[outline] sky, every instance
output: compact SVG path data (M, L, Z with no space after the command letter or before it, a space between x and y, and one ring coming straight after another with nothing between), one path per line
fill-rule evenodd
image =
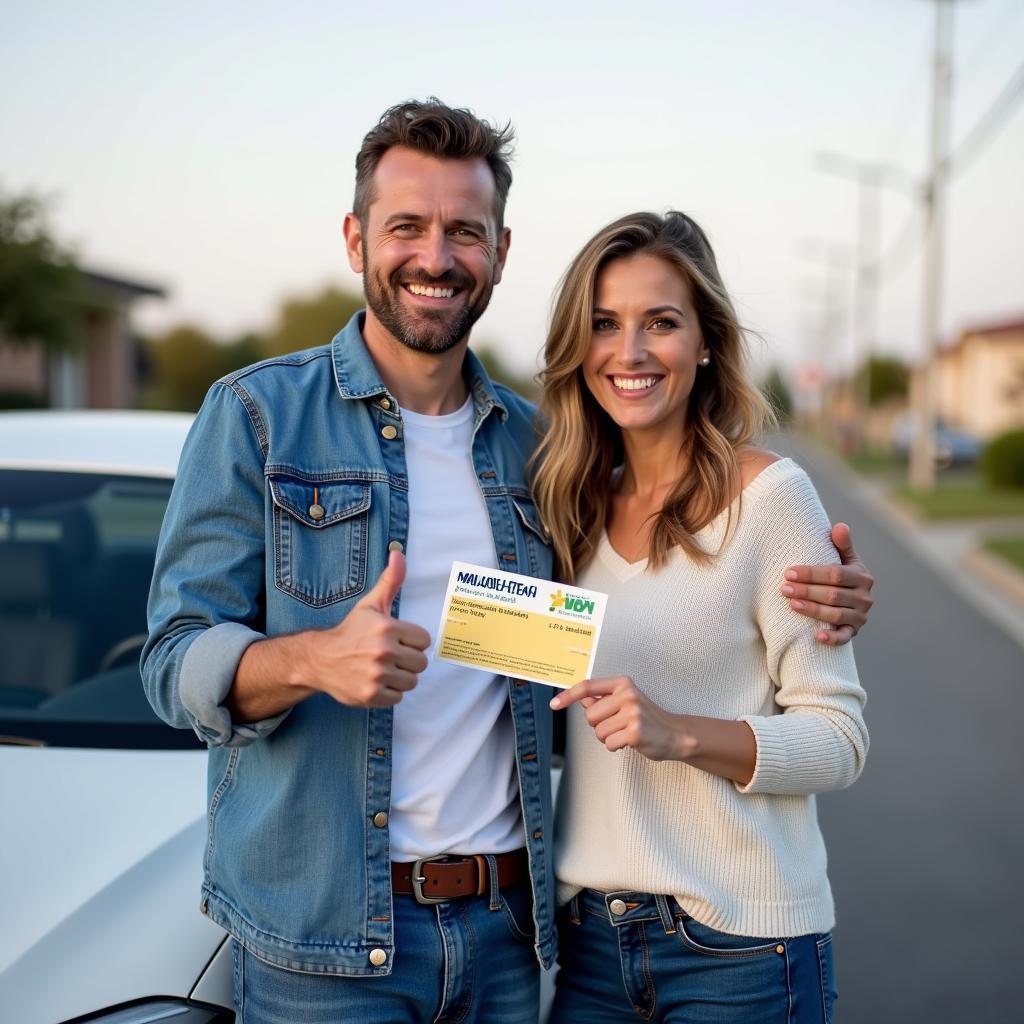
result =
M351 203L355 152L383 110L397 101L432 94L495 122L513 121L518 141L506 220L513 239L505 276L472 337L494 348L519 372L535 372L557 279L588 236L630 210L679 208L694 216L710 234L727 285L752 336L756 365L818 366L828 375L840 374L858 355L859 315L853 303L857 187L816 168L815 153L830 152L893 167L920 181L926 169L934 3L929 0L633 0L629 3L387 3L144 2L43 0L0 7L0 188L52 196L51 225L88 267L164 286L169 297L137 306L136 327L149 333L192 322L225 339L269 327L283 296L312 294L328 283L359 290L345 259L340 224ZM940 331L948 341L966 326L1024 316L1024 102L949 184ZM966 137L1019 67L1024 50L1024 4L1019 0L967 0L956 4L951 146ZM874 349L913 361L922 350L920 216L907 193L887 188L880 191L885 273Z

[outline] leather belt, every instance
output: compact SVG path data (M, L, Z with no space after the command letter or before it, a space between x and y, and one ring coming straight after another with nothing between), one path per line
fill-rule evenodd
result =
M466 896L488 894L492 881L488 858L482 855L423 858L411 863L391 862L392 891L396 894L413 895L420 904L428 905ZM499 889L517 884L528 877L528 860L525 848L492 856L497 866L497 885Z

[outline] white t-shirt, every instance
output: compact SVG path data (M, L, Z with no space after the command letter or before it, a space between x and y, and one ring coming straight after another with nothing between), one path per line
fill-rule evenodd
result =
M413 690L395 707L390 822L391 860L403 862L444 853L502 853L524 845L515 763L514 735L505 680L435 658L433 646L427 653L431 662ZM399 617L426 628L435 642L452 562L458 560L496 568L496 558L490 522L471 459L474 407L470 398L453 414L430 416L402 410L409 487L410 521L406 551L409 572L401 591Z

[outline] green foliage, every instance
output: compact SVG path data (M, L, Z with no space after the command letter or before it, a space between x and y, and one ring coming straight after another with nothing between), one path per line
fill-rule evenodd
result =
M364 303L362 296L330 286L310 297L289 297L284 300L280 309L276 325L264 340L262 354L267 357L326 344L342 329L354 313L363 307Z
M145 343L147 377L150 383L141 403L148 408L193 411L198 409L210 385L225 374L264 358L328 343L364 303L361 297L329 286L308 298L291 297L283 302L273 330L266 336L250 333L228 343L220 342L194 325L180 325ZM538 396L537 387L529 377L517 374L508 368L497 352L484 345L474 349L492 378L535 400Z
M8 195L0 192L0 330L11 342L23 344L38 342L52 350L69 349L80 342L82 311L78 301L80 286L78 273L71 255L52 237L47 222L45 201L32 194Z
M198 409L207 391L214 381L234 370L258 360L261 354L262 343L258 335L246 335L229 344L219 343L197 327L182 325L172 329L159 338L147 343L152 385L144 397L143 404L148 408L193 411Z
M199 407L210 385L229 372L268 357L329 342L363 304L361 297L329 287L308 298L289 297L282 303L274 329L267 336L250 332L228 343L220 342L194 325L180 325L146 344L149 385L142 402L148 408L194 411Z
M981 475L992 488L1024 488L1024 429L1017 429L1003 434L990 441L983 451L979 465Z
M1024 537L1011 537L996 537L985 540L984 547L989 551L1008 562L1024 573Z
M984 518L1003 516L1024 516L1024 489L994 489L976 478L969 476L938 481L934 490L927 492L918 491L906 486L897 487L893 493L900 499L915 507L927 520L946 520Z
M777 416L780 425L786 424L792 416L793 408L792 394L787 383L780 370L777 366L773 366L760 385L762 393L769 403Z
M540 390L533 378L515 373L506 364L497 351L485 344L478 346L474 345L473 350L492 380L504 384L530 400L535 402L539 400Z
M883 406L889 399L907 396L909 385L909 370L905 363L894 357L873 356L856 371L856 386L859 393L863 393L864 377L867 372L870 389L870 403L872 407Z

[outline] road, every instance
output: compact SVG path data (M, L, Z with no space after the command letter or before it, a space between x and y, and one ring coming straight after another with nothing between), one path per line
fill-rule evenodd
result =
M856 546L876 576L876 604L870 624L855 642L859 672L869 695L866 713L872 744L864 775L849 791L819 796L819 814L828 847L838 920L835 935L839 997L836 1019L842 1024L924 1024L1004 1022L1021 1019L1018 916L1024 908L1024 800L1024 647L957 593L939 573L912 553L829 460L798 440L786 438L772 447L793 454L812 476L831 519L850 522Z

